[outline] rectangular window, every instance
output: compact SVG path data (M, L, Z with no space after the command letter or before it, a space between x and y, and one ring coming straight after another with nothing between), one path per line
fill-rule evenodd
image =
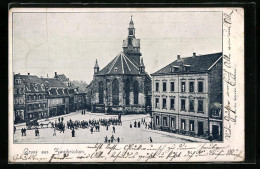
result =
M202 94L203 90L203 82L198 82L198 92L201 92Z
M167 86L166 82L163 82L163 91L165 92L167 90Z
M183 119L181 119L181 129L184 130L185 130L185 120Z
M189 90L190 92L194 92L194 82L190 82L190 86Z
M156 90L158 93L159 89L159 84L160 83L156 82Z
M155 98L155 107L158 108L159 108L159 98Z
M159 116L156 116L156 125L159 125Z
M184 111L185 111L185 99L181 99L181 110Z
M174 82L171 82L171 91L174 91Z
M174 109L175 106L174 105L175 101L174 103L174 98L171 98L170 104L170 108L173 109Z
M185 92L185 82L181 82L181 92Z
M171 118L171 127L174 128L175 128L175 118Z
M198 112L203 112L203 100L198 100Z
M163 117L163 126L167 126L167 117Z
M162 104L163 109L166 109L166 98L163 98L163 106Z
M194 111L194 100L190 100L189 105L189 111Z
M192 120L191 119L189 123L190 123L189 129L190 131L194 131L194 121Z

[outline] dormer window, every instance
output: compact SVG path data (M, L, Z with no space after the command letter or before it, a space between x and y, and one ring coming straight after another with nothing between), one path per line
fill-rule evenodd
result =
M171 69L172 74L174 72L178 72L179 70L179 66L173 66Z

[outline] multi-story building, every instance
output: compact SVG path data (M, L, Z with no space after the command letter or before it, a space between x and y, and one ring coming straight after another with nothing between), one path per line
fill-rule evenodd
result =
M26 110L25 101L25 86L23 80L20 75L21 74L15 74L14 77L14 98L13 102L14 108L14 122L17 123L23 122L25 119L25 108Z
M91 107L92 112L125 113L142 113L146 111L146 107L151 105L149 91L151 91L151 79L149 75L145 72L145 67L143 61L141 57L140 48L140 39L136 39L135 35L135 31L134 24L131 17L129 25L128 32L128 36L123 42L123 52L120 52L111 62L106 65L103 69L99 70L98 62L96 61L94 68L94 73L93 80L88 87L88 95L91 99L88 99L88 107Z
M14 77L14 93L15 103L14 102L15 108L15 112L20 111L20 112L24 112L22 116L23 116L23 120L28 121L26 120L37 119L45 118L48 116L47 111L47 99L44 85L40 78L36 77L38 76L30 75L28 72L28 75L24 75L16 74ZM17 105L16 103L20 102Z
M58 79L56 78L41 78L42 81L46 87L46 91L48 100L48 107L47 105L48 111L48 117L56 116L66 114L70 113L69 112L69 90L67 86Z
M218 140L222 140L222 131L223 133L222 124L222 53L218 53L198 56L194 53L191 57L182 58L178 55L176 60L158 71L152 74L152 105L153 129L164 130L197 137L212 138Z
M66 76L67 75L61 74L57 74L57 72L55 72L55 74L54 78L56 78L67 86L69 90L69 112L73 112L77 110L84 109L86 108L86 92L79 89L79 88L83 86L78 86L72 83Z

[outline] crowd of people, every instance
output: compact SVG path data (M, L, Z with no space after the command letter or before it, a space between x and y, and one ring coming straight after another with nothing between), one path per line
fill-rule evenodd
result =
M100 130L101 126L105 128L106 132L107 131L111 130L112 135L109 137L105 136L105 138L104 142L107 143L113 143L115 142L120 143L120 140L124 139L123 138L117 137L114 136L116 132L116 126L122 126L121 114L119 114L118 117L102 118L98 119L78 120L73 121L72 119L69 120L65 122L64 117L60 117L54 122L50 122L51 124L51 128L53 128L53 136L56 136L57 129L60 133L64 133L66 128L71 131L71 135L72 137L76 137L76 130L80 128L83 129L89 129L91 134L95 132L100 132ZM130 122L130 128L141 128L142 125L147 129L151 128L151 122L149 122L149 123L145 121L145 118L142 118L141 121L136 121ZM40 135L39 128L35 126L35 136L39 136ZM26 128L22 128L21 130L22 136L26 136ZM85 114L85 110L82 110L81 114L83 115ZM150 142L152 142L152 138L150 137L149 136ZM16 127L14 127L14 134L16 130Z

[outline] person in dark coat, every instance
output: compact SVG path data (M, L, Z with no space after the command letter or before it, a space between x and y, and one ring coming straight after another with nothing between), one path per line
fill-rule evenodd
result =
M63 123L64 118L62 116L61 120Z
M120 138L118 136L117 140L118 144L120 142Z
M140 128L140 124L141 125L139 120L138 124L138 128Z
M151 137L149 138L151 143L153 142Z
M130 121L130 128L132 128L132 125Z
M115 126L113 126L113 130L112 133L115 133Z
M24 135L24 129L22 127L21 131L23 137Z
M72 137L75 137L75 131L73 127L72 132Z
M16 127L14 125L14 135L16 131Z
M137 126L137 122L135 120L134 125L135 129Z

